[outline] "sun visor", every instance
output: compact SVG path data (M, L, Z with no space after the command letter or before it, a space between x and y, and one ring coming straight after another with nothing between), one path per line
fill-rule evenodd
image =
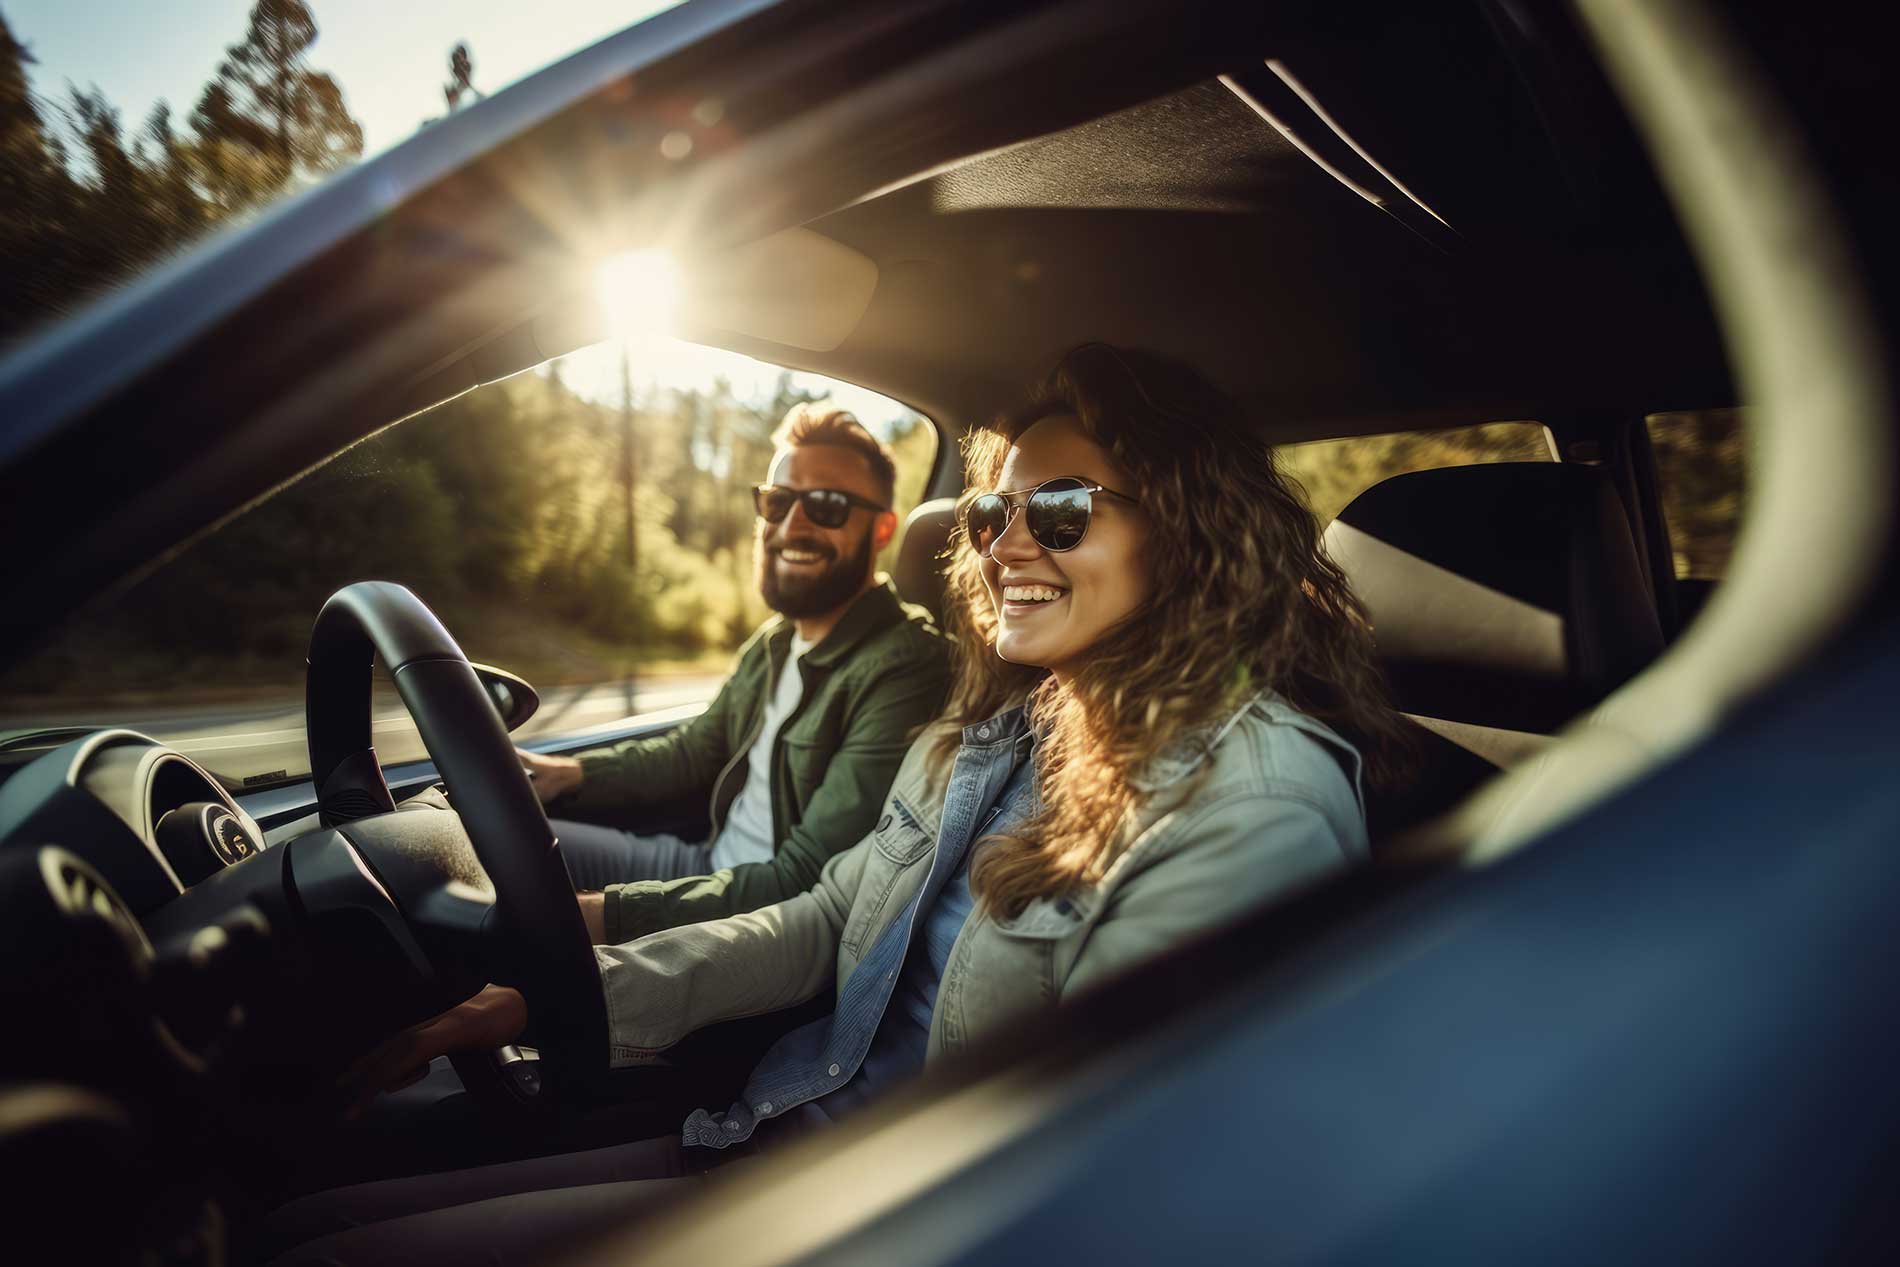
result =
M798 349L823 352L835 349L851 334L866 313L879 279L878 265L865 254L809 229L795 226L717 255L692 256L678 262L676 333L693 340L714 341L715 334L734 334ZM552 307L531 323L533 362L544 361L611 337L612 327L591 291ZM504 373L523 368L511 364Z
M713 258L690 261L685 268L681 323L684 330L724 331L804 350L829 351L841 345L864 317L878 282L879 268L867 255L811 230L795 226Z

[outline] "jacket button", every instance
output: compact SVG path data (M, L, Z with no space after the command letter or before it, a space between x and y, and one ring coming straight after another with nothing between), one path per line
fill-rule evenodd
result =
M730 1119L724 1122L724 1130L736 1133L741 1129L740 1124L736 1121Z
M828 1075L832 1077L837 1077L840 1072L840 1065L833 1063L828 1066Z
M767 1101L755 1106L755 1113L761 1115L769 1114L773 1107L771 1102Z
M883 832L888 829L893 818L887 814L882 817L877 826L876 831Z
M989 739L991 731L989 725L986 723L977 728L976 734L979 739Z
M1074 908L1071 902L1067 898L1059 900L1055 905L1055 908L1058 913L1066 916L1071 914Z

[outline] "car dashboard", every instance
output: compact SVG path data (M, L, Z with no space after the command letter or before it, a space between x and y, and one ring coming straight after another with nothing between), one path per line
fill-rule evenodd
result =
M137 915L148 915L192 886L262 850L265 838L257 823L209 773L186 756L136 731L116 729L94 732L38 758L0 785L0 849L56 843L84 860L104 877Z

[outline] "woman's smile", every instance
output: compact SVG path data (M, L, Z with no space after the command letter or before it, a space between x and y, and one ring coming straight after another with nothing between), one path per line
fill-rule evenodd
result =
M1019 620L1046 612L1057 607L1068 598L1067 588L1041 582L1006 582L1001 585L1002 596L1001 613L1005 619Z

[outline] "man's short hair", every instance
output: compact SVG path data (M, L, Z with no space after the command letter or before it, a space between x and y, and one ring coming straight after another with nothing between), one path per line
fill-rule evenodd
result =
M829 445L853 450L864 458L878 484L886 508L894 505L896 468L895 459L889 447L877 439L848 411L821 401L798 403L788 411L771 438L776 448Z

